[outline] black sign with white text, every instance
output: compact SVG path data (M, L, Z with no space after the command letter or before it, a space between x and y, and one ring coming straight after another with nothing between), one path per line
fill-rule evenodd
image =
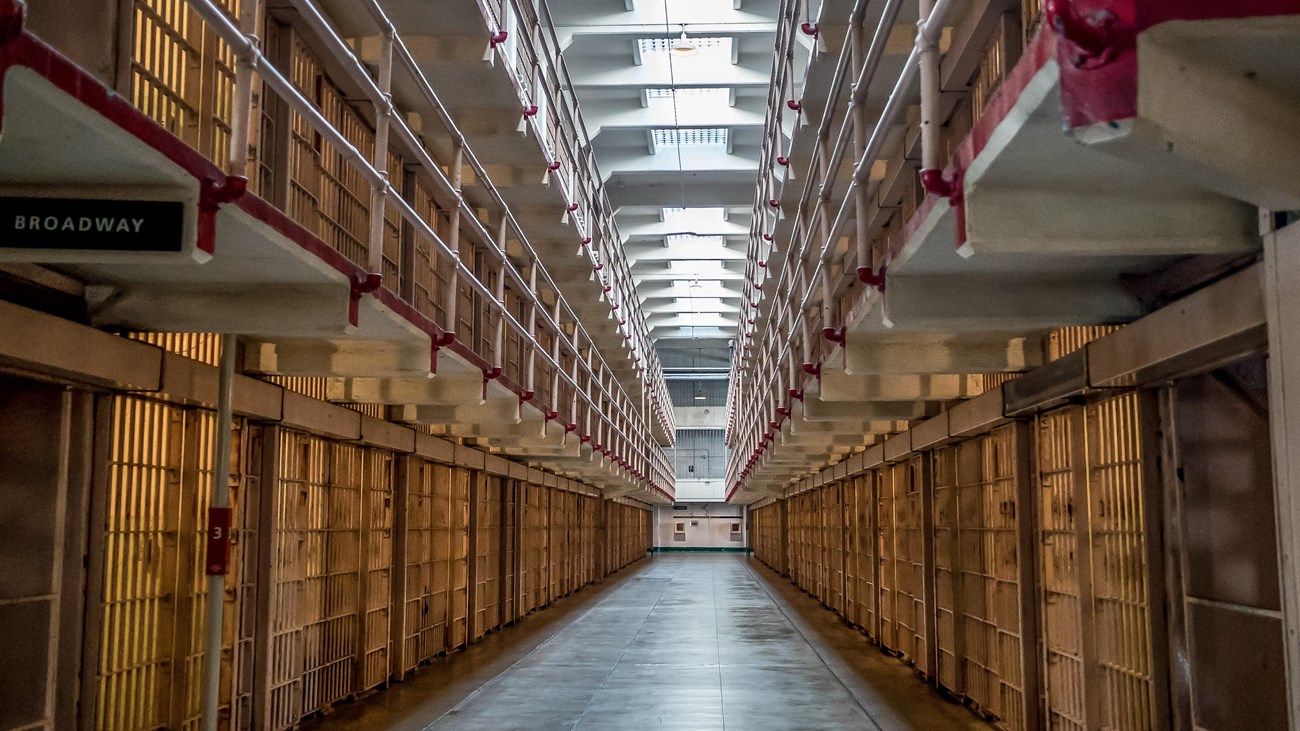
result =
M150 201L62 198L0 197L0 248L28 249L169 252L181 252L184 239L184 203L179 201Z

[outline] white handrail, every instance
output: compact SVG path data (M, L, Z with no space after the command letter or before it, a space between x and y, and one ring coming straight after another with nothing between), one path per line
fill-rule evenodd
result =
M470 287L498 310L500 317L537 349L537 340L459 258L459 254L448 247L411 205L393 190L385 174L377 170L324 116L311 102L262 55L253 38L244 34L213 0L186 0L196 13L228 44L239 61L261 77L264 83L302 117L376 190L381 191L413 229L447 258L451 259L457 272L467 277ZM597 411L597 418L619 434L628 446L644 457L653 459L653 440L631 438L597 405L591 394L565 373L566 382L573 386L575 399L581 397L590 411ZM336 56L356 60L318 11L304 15L327 43L335 44ZM498 254L507 269L535 303L536 295L509 262L503 250L484 242L483 247ZM389 101L368 76L363 74L367 82L360 85L376 106L385 106ZM398 116L392 120L403 136L414 142L414 134ZM437 165L424 153L421 164L436 171ZM559 373L564 369L546 353L544 357ZM599 388L613 404L621 400L613 398L601 382ZM548 322L558 338L563 334L557 323ZM465 212L463 199L458 196L458 216ZM305 0L294 0L305 9L316 10ZM414 149L424 152L422 145L413 145ZM627 416L620 402L618 410ZM482 229L475 216L470 218ZM575 360L581 360L575 347ZM556 288L557 300L563 297ZM508 215L508 209L503 204L502 209ZM524 234L516 229L522 241ZM409 56L401 45L403 55ZM491 242L490 235L483 240ZM371 215L383 215L373 211Z

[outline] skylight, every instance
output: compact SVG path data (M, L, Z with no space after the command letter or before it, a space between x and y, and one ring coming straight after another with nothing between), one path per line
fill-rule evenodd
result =
M665 146L678 145L683 146L706 145L723 146L727 145L729 136L727 128L690 128L688 129L656 129L652 131L654 145L659 146Z
M686 59L677 59L678 62L692 62L701 56L720 55L724 54L730 59L733 39L729 37L690 37L691 45L700 50L700 55ZM638 47L643 57L647 57L655 54L662 54L667 57L677 37L638 38Z
M666 242L670 247L676 245L688 245L694 248L720 248L725 246L725 238L721 236L703 236L691 234L671 234L665 237Z
M717 122L720 116L726 114L730 104L730 91L726 88L651 88L646 91L646 106L654 117L663 119L676 120L680 123Z
M725 209L721 207L666 207L661 209L663 220L668 224L690 228L708 227L709 224L721 224L725 219Z
M710 275L717 275L725 272L725 267L721 260L698 259L700 260L673 260L669 262L669 270L675 273L680 273L690 277L706 277Z

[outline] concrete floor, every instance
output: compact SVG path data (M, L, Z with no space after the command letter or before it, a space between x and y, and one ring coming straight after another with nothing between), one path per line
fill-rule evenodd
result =
M765 730L860 729L990 729L960 706L947 702L916 679L912 670L881 654L866 638L757 561L734 554L668 554L641 563L597 587L589 588L463 652L433 664L408 681L305 726L316 729L484 730L599 729Z

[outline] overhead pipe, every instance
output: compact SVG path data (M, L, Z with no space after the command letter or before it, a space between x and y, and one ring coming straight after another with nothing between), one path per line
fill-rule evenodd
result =
M922 158L920 177L923 188L929 193L947 199L956 215L956 243L959 254L967 258L972 252L966 241L964 188L961 171L957 169L949 179L944 177L940 160L941 130L940 102L941 90L939 42L942 26L928 22L934 13L935 0L919 0L921 17L915 42L918 55L920 81L921 111L920 119Z

